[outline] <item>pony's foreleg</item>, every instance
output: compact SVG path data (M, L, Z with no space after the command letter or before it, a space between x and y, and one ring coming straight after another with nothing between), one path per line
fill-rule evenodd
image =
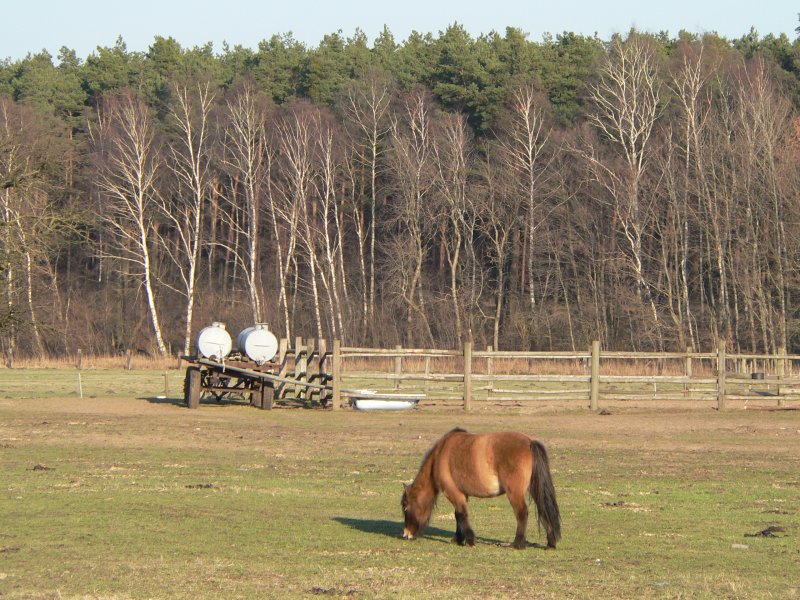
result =
M512 490L507 490L507 496L516 516L517 524L516 532L512 547L516 549L524 549L527 545L526 535L528 516L529 513L524 491Z
M455 508L456 530L453 541L460 545L474 546L475 542L475 535L469 522L467 507L467 497L460 494L454 498L448 495L448 498Z

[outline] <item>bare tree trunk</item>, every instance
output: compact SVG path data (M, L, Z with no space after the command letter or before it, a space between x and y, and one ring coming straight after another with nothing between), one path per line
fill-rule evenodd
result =
M523 196L517 193L515 186L508 184L511 166L504 156L504 149L501 145L499 151L487 150L487 157L481 173L485 188L475 212L479 217L477 225L479 230L490 242L489 260L496 273L494 320L492 330L493 347L496 351L501 349L500 337L506 293L506 270L511 250L511 240L515 230L519 228L517 220L525 201Z
M33 335L37 352L39 356L44 356L45 352L40 332L36 309L35 308L33 290L33 262L30 249L28 247L24 231L20 229L19 233L24 251L25 262L26 300L30 317L30 325Z
M277 263L276 268L279 281L279 302L282 312L285 339L292 339L290 311L287 287L289 272L292 264L296 246L298 212L296 203L290 202L284 212L278 205L278 200L275 196L274 187L272 183L272 174L273 162L270 157L268 161L268 178L270 182L268 190L268 206L273 228L273 234L275 238ZM282 240L282 230L288 238L284 244Z
M421 289L422 269L433 223L426 211L434 179L433 175L432 102L422 91L415 91L405 98L400 120L394 122L391 134L392 154L390 161L398 194L397 202L392 206L393 216L403 238L394 248L404 253L409 260L401 262L403 283L402 295L406 305L406 342L411 345L415 328L414 317L419 317L423 331L433 344L432 336L423 301L424 297Z
M463 115L450 115L442 119L441 136L433 145L435 158L438 188L437 196L441 199L443 217L441 225L445 232L442 236L442 244L448 264L450 276L450 295L455 321L456 341L463 342L462 310L459 295L460 286L459 282L460 260L464 242L471 234L467 227L467 217L471 210L468 186L468 170L470 166L470 146L466 120Z
M540 187L549 163L543 154L552 130L545 129L542 101L532 83L518 87L512 94L512 118L513 124L503 142L508 162L519 178L520 192L527 200L526 227L523 257L523 282L526 282L531 307L536 306L534 251L537 233L542 223L540 209L545 203Z
M377 212L378 200L377 181L379 160L382 153L381 147L382 141L390 131L388 116L390 97L388 83L375 74L368 74L361 83L355 84L348 89L347 114L360 133L361 144L357 144L359 159L368 166L370 179L369 192L369 221L368 228L369 250L369 276L368 293L365 299L368 313L364 316L365 323L374 323L375 317L376 271L375 269Z
M344 339L344 326L337 273L339 270L338 255L344 251L341 243L337 243L334 249L334 238L338 241L342 240L339 224L337 202L335 194L337 171L333 156L334 146L333 132L318 121L317 126L318 132L317 143L320 156L321 183L320 200L321 205L320 224L324 244L326 265L328 274L325 280L330 282L328 293L330 300L333 333L335 338ZM335 237L331 235L330 229L332 225L336 227Z
M255 91L250 84L246 84L227 105L228 123L225 132L226 155L224 162L239 179L243 194L244 223L240 224L239 231L244 238L244 254L236 253L237 261L244 270L249 298L254 322L264 322L264 312L260 276L259 254L260 250L260 221L263 197L265 157L269 150L266 132L266 113Z
M207 85L203 87L198 85L197 93L192 97L186 87L176 86L175 93L177 105L172 112L172 117L181 135L171 150L172 157L171 168L181 190L188 190L187 194L178 193L170 202L163 202L162 209L167 218L173 223L177 237L176 252L169 253L180 273L185 303L184 355L190 352L193 328L193 315L199 266L205 203L211 188L208 141L209 116L214 98Z
M119 252L116 257L135 265L140 269L139 278L145 293L145 298L158 352L163 356L168 352L163 338L156 302L153 280L151 246L155 242L151 225L158 195L155 185L159 161L154 145L155 134L146 105L136 96L130 93L121 95L105 103L99 111L99 125L90 132L96 148L103 158L102 169L98 176L97 184L108 200L108 209L103 218L111 234L116 241Z
M298 239L305 254L309 274L308 279L311 286L314 316L318 337L325 338L318 281L320 274L317 255L317 237L313 221L316 208L313 204L314 182L313 163L314 141L312 134L313 119L304 105L294 109L278 126L279 146L285 169L284 178L286 182L282 189L284 222L292 221L289 216L296 205L297 213Z
M362 343L367 339L370 328L371 317L368 288L370 284L370 277L374 277L374 272L368 275L366 254L367 250L367 241L369 234L365 221L366 219L363 204L359 198L359 187L357 183L357 168L353 163L352 156L348 155L345 160L345 168L349 183L349 193L347 197L352 213L352 220L357 239L360 288L360 303L361 335L359 339Z
M610 193L627 247L627 253L634 277L637 296L649 306L658 339L658 347L662 345L658 312L652 290L645 272L643 257L642 241L647 219L647 207L641 197L641 186L647 165L648 147L654 126L662 108L660 104L660 89L655 49L643 38L633 32L624 43L617 39L612 45L609 59L601 70L600 82L592 87L590 94L595 110L588 116L589 122L616 146L625 166L623 170L617 171L611 162L606 162L592 150L577 150L586 159L595 178Z

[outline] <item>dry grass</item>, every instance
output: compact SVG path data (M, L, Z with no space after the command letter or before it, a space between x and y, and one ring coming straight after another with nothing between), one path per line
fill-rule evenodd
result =
M587 360L575 359L545 359L493 358L492 363L492 372L499 375L508 374L589 375L589 365ZM604 358L601 365L602 373L609 375L683 375L685 367L683 359L678 358L660 359L634 359ZM83 369L107 369L122 368L143 369L162 370L178 368L179 362L177 357L162 357L139 354L131 354L130 361L125 354L113 355L84 355L80 359ZM14 357L14 368L66 369L75 368L78 363L78 355L57 357ZM394 359L390 357L352 357L346 359L345 366L348 371L377 372L394 372ZM435 374L463 372L463 360L459 357L433 357L428 364L429 372ZM426 373L425 358L411 356L402 358L402 372ZM693 364L693 375L701 377L712 376L716 368L715 360L706 359L702 360L694 359ZM485 358L474 358L473 363L473 373L487 374L489 363ZM773 361L757 361L748 368L774 373L776 367ZM800 366L787 361L787 375L800 374ZM734 363L728 369L744 372L747 367Z
M178 368L178 357L162 357L132 354L129 361L125 354L115 355L89 355L83 354L80 358L81 369L120 369L127 368L129 363L131 370L154 370L159 371ZM78 355L71 356L53 357L49 356L39 357L15 357L13 367L20 369L76 369L79 362Z

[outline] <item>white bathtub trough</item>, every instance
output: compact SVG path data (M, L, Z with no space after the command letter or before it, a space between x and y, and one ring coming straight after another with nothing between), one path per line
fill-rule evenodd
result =
M361 390L351 395L350 402L351 406L357 410L388 410L392 411L401 410L408 410L416 408L419 401L426 396L423 394L380 394L372 390Z

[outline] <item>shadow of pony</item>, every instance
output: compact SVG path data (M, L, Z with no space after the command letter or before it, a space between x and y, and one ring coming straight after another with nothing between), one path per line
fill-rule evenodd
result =
M361 519L346 517L333 517L334 521L361 532L398 539L402 538L403 523L398 521L367 519ZM454 535L452 530L447 530L432 526L428 526L424 531L422 538L441 543L452 543ZM476 542L503 547L511 544L477 535ZM529 542L527 547L547 548L542 544Z

